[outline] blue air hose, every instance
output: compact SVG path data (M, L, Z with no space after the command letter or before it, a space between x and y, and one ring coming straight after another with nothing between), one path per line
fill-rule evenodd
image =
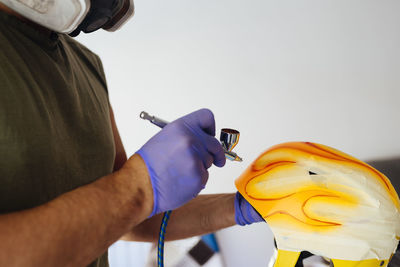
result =
M162 219L162 223L160 229L158 243L158 267L164 267L164 244L166 229L170 216L170 215L172 211L170 210L166 212L165 212L163 217Z

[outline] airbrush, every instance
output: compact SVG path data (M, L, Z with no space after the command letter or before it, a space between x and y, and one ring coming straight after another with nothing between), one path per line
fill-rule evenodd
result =
M225 129L221 129L220 140L220 141L225 152L225 156L228 160L241 162L242 158L237 155L233 150L238 143L239 142L240 132L236 130L227 128L223 128ZM152 116L148 114L148 113L144 111L140 113L140 118L150 121L153 124L161 128L165 127L168 123L168 122L155 116Z

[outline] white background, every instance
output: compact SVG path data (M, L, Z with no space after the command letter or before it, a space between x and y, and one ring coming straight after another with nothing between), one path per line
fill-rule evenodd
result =
M241 139L235 151L245 159L244 163L229 163L222 169L213 168L205 193L234 192L234 179L264 150L277 143L292 140L317 142L329 145L365 160L400 155L400 103L400 1L344 0L327 1L315 0L300 1L296 0L254 0L250 1L226 0L137 0L135 17L118 32L112 33L101 31L88 35L82 35L77 38L102 58L108 81L110 96L122 138L129 156L157 131L156 127L138 118L142 109L170 121L202 107L210 108L215 114L218 129L228 127L241 130ZM270 252L271 240L266 224L242 228L237 227L223 231L218 234L224 246L227 266L264 266Z

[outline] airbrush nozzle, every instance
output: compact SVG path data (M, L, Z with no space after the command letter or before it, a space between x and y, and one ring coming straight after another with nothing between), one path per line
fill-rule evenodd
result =
M231 152L225 151L225 157L230 160L232 161L236 161L241 162L243 161L242 158L238 156L235 152L229 151Z

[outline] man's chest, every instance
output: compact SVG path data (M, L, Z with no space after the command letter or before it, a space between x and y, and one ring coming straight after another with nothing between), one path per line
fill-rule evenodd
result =
M80 186L91 182L111 172L114 159L114 146L110 120L107 94L102 86L94 81L90 82L84 77L76 76L74 81L67 81L64 76L55 77L58 72L54 72L50 78L42 77L35 79L30 75L21 73L18 77L10 77L1 84L2 96L0 100L0 213L28 208L45 203L59 195Z

